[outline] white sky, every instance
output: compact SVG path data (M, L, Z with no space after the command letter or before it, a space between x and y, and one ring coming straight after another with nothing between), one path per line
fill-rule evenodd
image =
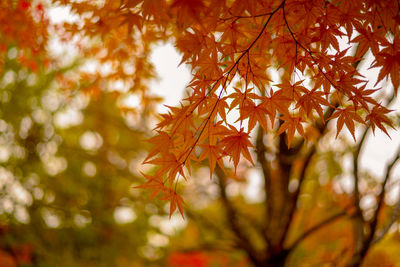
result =
M176 106L183 97L185 88L189 82L191 77L189 68L184 64L179 65L181 58L172 44L168 43L155 47L151 56L151 60L155 66L156 71L159 76L158 80L151 83L150 86L154 92L164 98L163 105ZM164 106L159 106L159 112L166 112L168 109Z

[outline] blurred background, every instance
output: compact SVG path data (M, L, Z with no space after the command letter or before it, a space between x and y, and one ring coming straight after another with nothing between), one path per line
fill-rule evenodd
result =
M177 105L184 94L184 89L190 78L190 71L183 66L178 67L181 58L174 47L161 37L149 47L118 48L118 32L110 31L111 38L67 38L66 24L89 18L74 16L72 8L59 2L2 0L0 7L0 267L35 266L251 266L246 254L235 245L235 235L228 227L230 217L224 216L224 199L229 198L244 220L240 224L262 225L264 219L259 216L265 198L260 168L241 165L237 175L229 180L223 194L216 178L210 179L206 161L194 167L193 177L184 186L185 208L185 219L175 213L169 219L169 206L158 200L148 202L149 193L133 188L144 182L141 172L151 171L141 164L150 145L144 141L152 136L157 119L157 113L166 111L165 105ZM301 200L299 227L293 235L310 227L309 213L315 218L324 218L323 207L333 202L345 207L353 188L349 174L353 142L346 135L335 139L335 132L328 134L309 171ZM292 264L301 264L308 252L315 250L312 258L306 258L311 267L340 257L341 245L351 233L348 220L335 222L327 235L311 238L292 257ZM370 139L362 156L363 174L368 178L363 185L365 189L374 187L382 175L386 160L392 158L400 140L398 132L390 131L392 140L380 133ZM377 266L376 258L388 261L388 266L395 266L400 260L398 250L400 241L399 224L392 226L390 237L373 251L369 266ZM390 209L394 209L399 198L398 166L396 166L386 200ZM257 247L264 246L256 230L249 227L247 234ZM373 195L366 195L361 208L366 212L377 203ZM332 241L315 249L316 245L327 239ZM131 59L139 54L143 60Z
M73 15L69 5L40 1L13 1L5 0L0 3L0 226L0 267L29 266L166 266L208 266L210 261L222 266L231 261L247 263L243 253L231 255L227 253L201 252L196 249L199 236L197 227L176 213L169 219L169 206L160 201L148 202L149 195L145 191L133 188L144 181L139 170L146 171L141 164L150 145L144 141L152 136L151 130L155 125L157 112L165 110L164 104L174 105L179 101L190 75L188 70L181 68L174 72L180 59L173 46L159 43L147 57L156 65L157 71L153 70L153 66L142 66L139 71L129 58L122 62L123 53L107 62L98 57L97 52L104 44L98 39L83 40L66 38L57 26L66 23L73 23L80 19ZM149 87L157 87L148 92L139 89L143 80L151 82ZM116 76L112 60L118 60L118 68L123 70ZM168 88L168 92L155 93L161 88ZM168 96L166 102L161 102L160 95ZM158 71L165 78L154 79ZM161 55L169 57L153 62ZM136 74L135 82L131 82L134 70ZM84 41L84 50L79 46Z

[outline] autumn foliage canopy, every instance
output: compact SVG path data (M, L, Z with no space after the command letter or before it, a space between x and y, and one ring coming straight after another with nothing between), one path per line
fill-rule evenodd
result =
M242 157L254 165L251 152L255 147L251 140L256 125L260 125L265 132L285 133L289 149L299 137L311 143L319 138L319 130L327 121L336 119L337 135L346 127L355 140L355 129L357 124L369 125L374 130L378 128L387 134L387 127L392 127L392 123L387 117L389 110L374 98L380 94L382 82L390 80L395 94L399 86L400 51L398 1L221 1L177 0L165 8L154 9L167 4L163 1L147 1L137 10L145 30L151 25L169 30L182 56L182 64L190 64L193 77L189 85L189 96L177 107L170 107L170 111L162 117L156 128L158 134L148 141L155 145L144 162L160 167L153 175L145 175L147 182L140 187L152 189L152 197L159 195L171 202L171 214L177 207L181 210L182 200L176 192L176 187L179 177L186 178L186 170L190 173L191 163L208 158L211 174L217 164L224 169L223 159L231 161L236 169ZM372 81L356 68L372 55L374 61L366 63L380 71L377 79Z
M69 96L78 90L97 100L106 92L116 99L125 93L136 95L141 103L136 107L120 107L118 111L153 121L154 115L158 115L153 137L146 141L151 145L143 162L149 168L142 175L145 181L136 187L150 191L150 201L156 198L169 202L169 216L178 211L184 216L184 201L180 184L192 175L193 166L208 165L210 178L217 177L220 199L237 246L244 251L255 266L283 266L289 254L314 232L339 218L347 216L354 225L354 239L343 245L346 264L357 266L372 245L380 240L393 224L400 209L400 201L392 212L385 203L386 188L393 167L400 158L400 153L388 165L382 181L362 188L359 167L360 152L368 131L382 131L390 138L388 130L398 125L389 106L395 98L400 84L400 2L390 0L267 0L154 0L82 1L57 0L41 1L12 0L0 2L0 73L10 67L7 62L15 60L30 72L45 75L62 65L59 58L51 55L49 45L55 36L60 44L73 45L81 57L99 67L108 66L108 70L87 71L83 68L72 75L52 73L60 86ZM352 151L354 191L346 195L332 189L330 183L320 191L334 196L328 204L340 210L310 227L304 227L293 235L290 231L308 211L298 204L313 157L319 152L321 141L334 126L335 136L346 134L357 144ZM192 77L187 86L184 99L176 106L168 106L166 114L155 114L155 105L161 99L149 89L150 81L157 77L150 59L153 48L163 42L173 43L181 56L181 64L189 66ZM240 180L241 170L256 165L263 174L265 198L261 223L240 224L240 208L235 208L225 191L229 178ZM55 7L64 7L72 18L53 24L46 13ZM369 194L374 196L375 204L370 214L360 206L361 198ZM263 241L253 241L246 232L250 228L257 232ZM171 262L186 261L185 255L178 254ZM203 254L194 252L190 256L202 262ZM123 85L124 90L109 90L117 84ZM341 254L335 258L340 262Z
M161 40L172 40L182 55L181 64L189 64L193 77L188 86L188 96L176 107L170 107L168 113L162 115L155 129L157 134L148 141L154 145L144 162L160 167L153 174L143 174L148 181L140 187L152 190L151 198L158 196L171 202L171 213L178 207L181 212L183 200L176 191L179 177L187 178L192 162L208 159L211 173L217 165L225 169L224 159L230 161L236 169L242 158L254 165L251 152L255 147L251 140L256 125L260 125L265 133L274 132L278 135L285 133L287 146L291 147L301 138L312 144L319 138L320 130L330 120L336 119L337 135L346 127L355 140L355 129L357 124L364 124L387 133L387 127L393 127L387 116L390 111L374 98L381 93L382 83L390 81L394 94L398 89L400 81L399 1L339 1L305 0L261 1L177 0L169 2L162 0L143 1L106 1L104 6L88 2L52 1L56 4L69 4L73 12L83 15L87 12L92 12L91 18L79 23L66 23L55 28L67 39L74 35L101 36L103 44L82 48L87 55L96 56L102 63L111 62L115 72L111 74L131 84L131 89L141 96L144 104L156 99L146 91L146 81L155 75L148 60L151 44ZM16 42L25 50L20 53L20 59L35 70L36 62L32 58L42 50L47 38L47 23L42 4L32 5L29 1L7 2L1 4L6 12L1 13L3 21L12 16L23 16L24 12L30 11L32 16L21 18L26 21L24 26L13 29L11 24L2 23L3 49L9 38ZM356 68L372 56L373 60L365 63L379 71L378 77L373 81ZM135 72L133 76L124 72L123 67L125 62L135 62ZM100 79L94 75L81 75L85 79L100 83Z

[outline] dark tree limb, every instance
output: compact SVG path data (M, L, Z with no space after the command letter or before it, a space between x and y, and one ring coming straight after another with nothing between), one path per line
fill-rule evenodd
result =
M226 175L222 169L218 165L215 169L215 173L219 181L218 185L219 185L221 200L223 205L226 212L228 223L232 231L237 238L236 245L245 251L248 255L250 259L253 263L257 265L260 261L260 256L257 252L248 238L246 234L238 222L238 218L237 213L235 209L229 199L226 193Z
M353 265L354 266L360 265L362 261L372 243L376 230L377 224L377 220L379 212L382 206L384 200L385 188L387 182L389 178L390 172L393 166L397 160L399 155L387 166L386 173L385 175L380 198L377 209L376 209L373 217L371 223L368 224L370 230L367 236L365 238L363 230L365 223L360 206L359 175L359 160L362 148L365 142L370 126L368 126L364 131L359 142L357 146L353 153L353 166L354 188L354 203L356 210L355 219L355 223L356 245L357 243L355 259ZM395 98L394 93L386 99L387 105L389 105Z
M370 223L369 224L369 232L364 242L363 247L360 253L360 255L361 263L368 251L372 244L373 239L375 235L377 229L378 221L379 214L384 204L385 192L385 187L390 177L391 172L393 168L396 163L400 158L400 148L395 157L387 166L385 172L384 180L382 184L381 192L379 196L379 201L376 209Z
M373 241L372 241L371 245L373 245L380 241L386 234L390 229L394 223L400 216L400 198L399 198L393 209L393 213L389 222L384 229L381 230Z
M301 188L306 176L306 172L313 156L314 155L316 150L315 146L312 146L309 151L305 158L301 171L299 178L299 183L298 187L292 196L291 205L289 209L288 217L284 226L283 234L281 237L280 243L283 245L288 234L290 226L292 223L295 212L296 211L297 203L301 190Z
M359 172L359 161L360 153L369 131L370 127L367 127L362 134L361 138L353 153L353 176L354 182L353 201L355 209L355 213L353 217L354 219L354 226L355 244L356 244L355 251L356 258L359 258L360 253L364 246L364 226L365 222L360 205L360 200L359 179L360 181Z
M308 229L295 240L288 249L291 252L296 249L299 244L311 235L320 229L335 221L340 218L345 216L348 213L345 211L341 211L325 219Z
M273 203L273 199L271 196L272 192L271 187L271 177L270 168L265 155L266 149L264 142L264 132L261 126L258 129L256 143L256 148L257 160L261 166L264 180L265 202L265 216L266 220L265 229L263 235L266 240L268 244L270 243L268 235L269 223L271 219L272 209Z
M288 233L291 224L293 219L294 214L296 209L297 201L301 191L301 186L305 179L306 171L311 161L312 157L316 152L316 144L313 144L305 158L305 161L302 167L301 172L299 178L299 183L297 188L293 195L292 199L292 204L289 211L289 215L287 223L285 226L284 234L282 237L282 241L281 239L282 244L284 243ZM323 123L321 124L317 124L316 127L320 133L320 137L317 139L319 140L323 137L327 130L327 123ZM324 115L324 119L327 120L333 113L335 109L334 107L330 107L325 111ZM303 142L303 147L304 145L304 139Z

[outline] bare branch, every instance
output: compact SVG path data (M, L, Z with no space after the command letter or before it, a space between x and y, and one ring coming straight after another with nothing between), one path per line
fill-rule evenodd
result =
M335 214L323 220L310 228L297 238L293 243L288 249L290 251L291 251L295 250L298 245L304 240L312 234L331 223L347 214L346 211L342 211L340 212Z
M283 244L285 240L289 230L296 208L297 201L300 194L302 184L305 178L306 172L307 169L311 161L313 155L315 154L316 150L316 144L313 144L308 153L308 154L305 159L299 178L299 183L298 187L293 196L292 205L290 208L288 221L287 221L284 229L284 233L282 237L281 241ZM319 124L318 123L317 128L320 133L320 135L317 140L319 140L323 137L326 132L327 128L327 123L322 123L324 124ZM334 107L330 107L325 111L324 115L324 119L327 120L333 113L335 109ZM302 144L304 147L304 140L302 140Z
M266 207L265 212L266 222L265 229L268 230L270 219L271 213L272 215L273 198L271 198L271 181L269 164L265 156L266 148L263 140L264 132L261 126L259 126L257 134L256 145L257 160L259 163L262 169L264 181L265 199ZM270 243L267 234L267 230L263 234L268 244Z
M285 225L284 226L283 234L281 238L280 243L283 244L286 238L295 213L296 208L298 199L301 191L302 184L305 179L306 170L307 170L312 158L315 153L316 149L315 146L312 146L305 158L304 164L303 164L300 176L299 177L299 184L297 189L293 194L290 208L288 216L288 218Z
M354 151L353 156L353 167L354 187L354 202L356 209L356 216L359 216L362 221L364 222L359 202L360 201L359 182L359 159L361 150L366 139L366 137L370 128L371 127L367 127L364 131L359 142Z
M377 221L378 220L378 216L383 204L386 191L385 190L386 185L390 177L390 174L394 166L399 159L400 157L400 148L397 154L394 159L390 162L386 169L383 183L382 184L381 193L380 193L378 205L375 211L371 224L372 229L375 230Z
M237 214L234 208L228 198L225 191L226 187L226 175L222 169L218 165L215 169L215 173L218 178L219 182L218 184L219 186L222 203L226 212L228 223L232 231L238 240L237 245L241 248L246 251L250 258L253 263L259 262L259 257L256 251L247 236L244 232L242 228L239 224L237 220Z
M395 205L392 216L389 222L385 228L380 232L379 233L376 238L372 241L371 245L373 245L380 241L386 234L394 223L400 216L400 197Z
M363 248L361 252L361 259L365 256L372 243L377 227L378 221L378 217L384 203L385 193L385 187L390 177L391 172L393 168L396 163L400 158L400 147L394 159L390 162L386 168L384 179L382 186L381 192L379 196L379 201L373 217L370 224L370 230L368 235L365 241L364 242Z
M374 215L371 223L369 224L370 228L370 232L366 238L364 236L363 228L365 221L363 217L362 212L360 206L359 175L359 160L360 154L370 128L369 125L364 131L358 144L356 148L353 153L353 164L354 190L354 203L356 210L355 216L356 220L355 225L355 232L357 235L356 245L357 243L356 251L357 251L355 256L357 260L353 261L361 263L368 250L371 245L374 236L376 231L377 223L377 218L383 202L384 198L385 190L384 188L388 180L390 172L395 162L398 158L398 156L388 165L382 187L382 191L379 203ZM395 99L393 94L386 100L388 105Z

